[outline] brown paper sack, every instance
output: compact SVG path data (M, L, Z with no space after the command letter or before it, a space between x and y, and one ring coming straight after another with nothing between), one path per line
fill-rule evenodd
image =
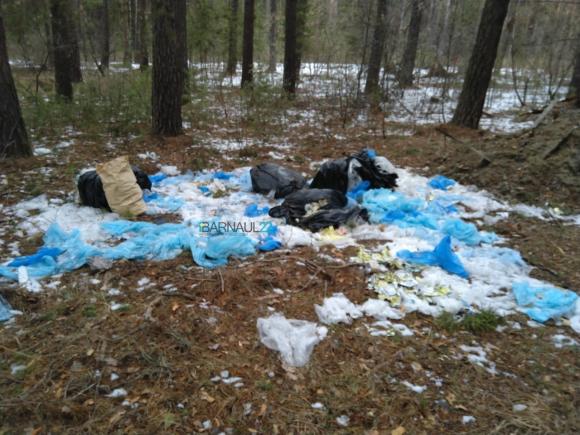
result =
M122 216L127 217L136 216L142 214L146 211L146 205L143 199L143 194L141 189L137 183L136 178L129 163L128 156L121 156L108 162L97 165L96 170L102 181L104 192L111 210Z

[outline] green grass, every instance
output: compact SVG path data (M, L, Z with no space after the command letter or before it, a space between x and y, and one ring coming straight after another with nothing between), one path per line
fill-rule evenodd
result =
M459 330L465 330L475 334L490 332L494 331L496 327L504 323L503 319L492 311L486 310L482 310L481 312L475 313L469 313L460 319L456 318L452 313L444 313L436 318L435 322L438 327L449 332L456 332Z

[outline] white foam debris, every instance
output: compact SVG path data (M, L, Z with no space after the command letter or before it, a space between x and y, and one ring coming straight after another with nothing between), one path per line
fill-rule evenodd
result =
M477 420L476 419L474 416L468 415L464 415L466 416L462 416L462 422L464 425L467 424L473 423Z
M348 426L350 422L350 418L346 415L342 415L336 418L337 425L344 427L348 427Z
M415 385L407 381L401 381L401 384L405 386L410 390L416 393L420 394L427 390L427 386L425 386Z
M573 338L563 334L556 334L552 336L552 341L554 344L555 348L560 348L572 346L578 346L578 343L579 344L577 340Z
M116 388L118 389L114 389L110 394L106 395L106 397L115 398L127 397L128 393L124 388Z
M523 404L514 404L512 408L513 410L513 412L521 412L527 409L527 405Z
M260 340L266 347L279 352L284 363L290 366L300 367L306 365L315 346L325 338L328 332L327 328L308 321L292 319L286 319L281 313L276 313L267 318L258 318L257 324Z
M351 324L353 319L361 318L362 313L358 307L345 297L345 295L341 293L335 293L331 298L325 298L322 305L315 305L315 310L321 322L327 324L331 324L342 323Z
M311 404L311 408L321 410L325 409L325 405L320 402L316 402Z
M460 349L465 353L467 358L470 362L483 368L489 373L493 375L498 374L495 363L491 362L487 359L487 354L485 350L480 346L474 346L460 345Z

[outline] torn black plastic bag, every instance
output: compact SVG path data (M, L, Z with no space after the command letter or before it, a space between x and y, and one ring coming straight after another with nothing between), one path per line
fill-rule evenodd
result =
M102 181L96 170L90 170L79 176L77 183L78 190L81 204L87 206L98 208L102 208L110 211L110 208L104 192ZM142 190L150 190L152 186L148 174L133 165L132 169L138 184Z
M270 209L269 213L270 217L285 218L288 224L296 225L299 219L307 215L310 215L320 210L327 210L341 208L345 207L348 201L345 195L336 190L328 189L301 189L287 196L282 204Z
M306 179L299 173L291 169L272 163L265 163L256 166L250 170L252 186L254 192L264 194L274 191L276 199L283 198L296 191L303 188L306 183Z
M355 155L324 163L319 170L311 183L310 188L323 189L335 189L345 194L350 190L354 188L362 181L368 181L370 184L370 188L396 188L398 175L393 172L388 172L387 167L382 161L389 162L383 157L371 157L368 150L363 150Z
M325 228L330 227L337 228L342 225L355 226L368 222L368 211L364 208L357 206L338 209L323 210L298 220L298 226L308 229L313 232L317 232Z

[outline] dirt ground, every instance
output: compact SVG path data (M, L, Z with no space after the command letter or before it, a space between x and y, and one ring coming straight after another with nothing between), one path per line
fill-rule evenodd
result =
M326 258L307 248L261 254L210 272L195 266L186 254L167 262L118 262L108 271L79 270L63 276L58 288L32 295L12 284L0 283L0 292L22 314L11 327L0 327L0 433L327 433L408 434L437 433L579 433L580 423L578 416L580 379L578 347L555 348L551 338L556 333L573 334L569 328L551 324L536 328L528 327L525 316L513 316L504 332L473 333L463 330L449 332L433 318L411 314L403 322L417 332L415 336L371 337L361 321L331 327L329 336L316 347L307 368L284 369L276 353L259 344L255 319L269 315L269 308L283 311L286 316L316 321L313 305L335 292L342 292L356 304L369 298L364 268L327 259L348 259L355 249L322 248ZM9 187L1 186L0 197L5 206L41 192L67 199L75 171L93 162L124 153L156 152L164 164L175 164L182 170L250 165L263 161L270 150L286 154L283 164L310 172L309 163L370 147L398 164L428 175L440 173L487 190L505 199L580 212L577 130L546 159L540 156L572 130L580 112L563 106L533 133L505 136L439 127L389 126L378 120L344 129L335 118L318 125L301 125L281 131L279 125L256 122L240 126L234 119L223 119L219 125L196 123L181 137L164 141L144 134L108 149L105 140L80 136L73 146L59 151L58 158L36 157L28 161L0 162ZM509 237L509 244L520 251L538 277L571 289L580 289L580 227L513 216L490 229ZM256 144L225 154L202 146L208 137L236 138L241 128ZM496 369L473 364L459 350L460 345L483 346ZM225 370L241 379L242 387L210 380ZM121 310L111 311L109 289L120 289ZM296 147L282 151L271 145L282 134ZM389 128L412 128L413 136L382 134ZM147 276L153 284L138 293L137 280ZM412 391L400 381L428 387L422 394ZM108 397L117 387L127 390L126 397ZM6 246L15 236L6 234L1 258L7 258ZM345 428L335 420L344 414L351 419ZM40 240L29 240L22 248L36 249ZM481 157L473 148L485 154L491 163L481 166ZM141 165L147 171L157 171L154 163ZM48 175L39 170L42 166L54 168ZM311 407L317 401L324 405L323 410ZM273 288L285 289L283 295L272 292ZM13 373L14 364L25 366ZM519 412L516 403L527 407Z

